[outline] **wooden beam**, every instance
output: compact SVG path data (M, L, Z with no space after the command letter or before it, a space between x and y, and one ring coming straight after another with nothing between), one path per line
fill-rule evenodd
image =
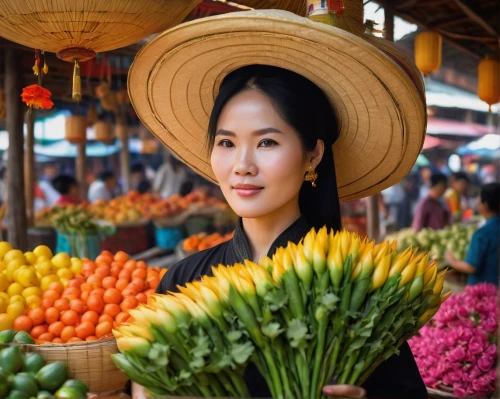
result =
M384 12L385 28L384 26L385 32L385 37L387 40L394 41L394 14L391 9L384 8Z
M86 147L86 142L84 142L77 145L76 172L76 178L79 184L80 188L80 197L83 201L87 199L87 185L86 178L87 170Z
M25 164L24 166L26 213L28 227L34 225L34 189L35 181L34 168L35 164L34 153L34 140L35 110L30 107L26 113L26 123L27 127L26 144L24 154L24 160Z
M487 32L495 38L498 38L499 36L498 32L481 16L475 11L471 9L472 8L461 0L453 0L454 2L468 17L479 25Z
M24 119L23 104L20 98L20 94L22 91L22 75L19 66L22 59L23 51L18 49L6 48L5 67L5 88L7 119L6 124L9 138L8 159L8 173L7 198L8 240L13 247L24 252L27 250L27 224L25 204L24 175L24 164L23 160L24 144L23 129Z

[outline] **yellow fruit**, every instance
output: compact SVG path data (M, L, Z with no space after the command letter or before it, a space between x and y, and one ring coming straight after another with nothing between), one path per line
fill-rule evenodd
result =
M4 261L0 261L0 272L2 272L6 269L6 265Z
M67 287L69 283L69 281L70 280L66 279L61 278L60 281L63 286L63 287Z
M10 251L12 250L12 246L7 242L6 241L2 241L1 243L0 241L0 259L3 259L6 254Z
M21 260L23 264L27 261L26 260L23 253L20 250L14 249L6 253L3 260L7 263L15 259L17 259Z
M41 288L37 286L32 287L26 288L25 288L22 293L23 298L27 298L34 295L38 296L42 296L43 293Z
M26 301L22 295L14 295L10 297L9 303L11 304L17 302L21 302L24 306L26 303Z
M21 295L24 288L20 283L16 282L15 282L11 284L10 285L7 290L7 294L11 297L17 295Z
M37 261L37 259L36 255L32 252L27 252L24 254L27 261L30 265L35 265Z
M72 258L71 259L71 270L75 276L79 275L80 274L83 267L83 262L78 258L74 257Z
M2 297L0 297L0 313L5 313L7 309L9 302Z
M13 323L15 318L5 313L2 314L0 314L0 331L2 331L12 329Z
M38 277L34 268L30 266L18 272L16 276L17 277L16 279L20 284L26 288L28 287L39 286L40 282Z
M61 279L69 280L73 278L74 276L72 271L68 268L62 268L57 271L57 276Z
M51 283L60 281L59 280L59 278L57 275L53 274L50 275L42 277L40 283L40 287L43 292L47 291Z
M55 267L59 269L72 267L71 266L71 261L69 255L65 253L57 253L51 260Z
M21 302L16 302L9 304L6 311L7 314L12 317L15 318L24 314L25 310L25 305Z
M42 301L41 297L36 295L33 295L26 298L26 303L27 307L31 309L41 307L41 303Z
M5 299L8 304L10 301L10 296L5 292L0 292L0 298L1 298Z
M32 252L38 257L44 256L48 258L49 259L53 257L53 253L52 253L51 249L46 246L42 245L38 246Z
M51 261L47 260L37 264L36 266L36 270L43 276L52 275L50 274L55 274L57 270L55 266L53 265Z
M35 263L39 264L42 263L46 261L50 261L51 258L49 258L45 256L41 256L37 258L37 262Z
M9 286L9 282L7 277L5 274L1 273L0 274L0 292L6 292Z
M15 269L12 275L13 280L19 282L17 279L17 277L19 274L19 273L28 269L28 266L24 265Z

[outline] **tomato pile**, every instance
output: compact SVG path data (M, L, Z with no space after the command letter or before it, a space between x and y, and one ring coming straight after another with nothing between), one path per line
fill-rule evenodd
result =
M41 344L49 342L56 343L68 343L90 341L110 337L113 328L128 320L129 316L128 310L133 309L141 303L146 303L149 295L154 292L166 270L147 266L145 262L131 260L125 252L120 251L114 255L105 250L93 261L84 258L81 273L70 280L65 288L61 282L56 281L50 284L48 288L42 295L41 305L30 309L14 319L13 330L29 332L36 343Z

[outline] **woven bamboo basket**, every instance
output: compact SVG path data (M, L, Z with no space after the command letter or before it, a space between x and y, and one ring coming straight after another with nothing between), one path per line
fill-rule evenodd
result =
M68 366L70 377L81 380L89 386L90 392L99 394L116 392L123 390L128 379L126 375L116 367L110 355L114 354L119 352L114 338L109 338L95 341L69 344L22 345L23 352L33 352L41 354L47 362L64 361Z
M233 2L247 7L258 9L276 9L289 11L294 13L298 15L305 16L307 7L307 3L306 0L236 0Z

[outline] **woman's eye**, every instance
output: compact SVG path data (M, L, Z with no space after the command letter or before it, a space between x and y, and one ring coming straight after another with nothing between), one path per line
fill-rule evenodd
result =
M262 140L259 144L259 147L270 147L278 144L277 143L277 142L273 140L269 139L264 139L266 140Z
M216 145L223 147L229 148L234 146L233 143L229 140L222 140Z

